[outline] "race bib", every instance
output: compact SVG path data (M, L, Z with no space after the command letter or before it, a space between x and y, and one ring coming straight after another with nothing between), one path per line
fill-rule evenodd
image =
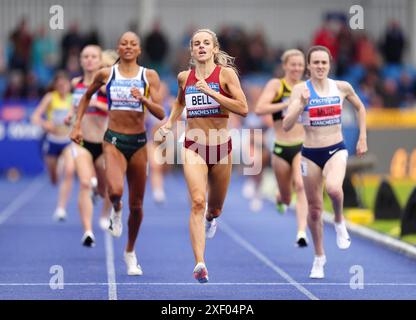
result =
M194 86L187 86L185 93L185 98L187 113L188 118L197 117L203 117L208 116L217 115L221 114L220 104L211 97L205 94L200 91ZM217 92L220 92L218 83L207 83L211 88Z
M305 176L306 178L307 174L307 162L304 160L302 160L301 163L301 172L302 176Z
M342 112L340 97L336 96L331 97L319 98L310 99L309 103L308 114L309 118L310 126L327 126L341 124L341 110Z
M131 80L121 79L123 80L113 79L110 88L111 105L111 109L126 110L130 110L135 111L142 112L143 110L142 104L131 94L131 88L135 87L139 88L142 95L144 95L144 89L145 83L141 80Z

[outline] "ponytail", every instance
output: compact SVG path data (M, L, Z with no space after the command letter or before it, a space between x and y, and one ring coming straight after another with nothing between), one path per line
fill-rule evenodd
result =
M222 66L223 67L228 67L232 69L238 74L238 70L235 64L235 57L230 56L229 54L224 51L220 50L219 51L218 53L214 55L214 62L218 65Z

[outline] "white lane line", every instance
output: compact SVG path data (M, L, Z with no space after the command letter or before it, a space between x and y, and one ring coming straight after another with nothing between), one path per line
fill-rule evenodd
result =
M314 295L300 284L296 281L288 274L282 269L276 265L269 259L259 251L252 245L244 239L232 228L222 219L220 228L237 243L245 249L251 253L261 261L267 266L277 273L288 282L309 298L309 299L314 300L319 300L319 298Z
M107 281L109 282L104 284L109 286L108 287L108 296L109 300L117 300L117 286L115 272L114 259L113 240L111 235L106 231L104 231L105 245L106 258L107 274ZM105 285L99 283L95 285Z
M0 225L4 223L4 222L37 194L46 183L46 180L39 176L25 189L21 191L19 195L10 202L7 207L0 212Z
M108 286L112 285L121 286L293 286L293 283L283 282L276 282L264 283L260 282L224 283L215 283L211 282L204 284L194 282L190 283L179 282L169 283L161 283L153 282L155 283L143 282L126 282L122 283L108 282L82 282L78 283L63 283L63 285L68 286ZM350 283L324 282L306 282L304 283L298 283L299 285L306 286L350 286ZM416 283L363 283L363 286L390 286L395 287L393 286L401 287L399 286L410 287L416 287ZM17 286L50 286L50 283L0 283L0 287Z

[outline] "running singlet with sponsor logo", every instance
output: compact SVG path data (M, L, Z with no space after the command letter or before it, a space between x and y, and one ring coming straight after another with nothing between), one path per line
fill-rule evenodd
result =
M338 88L335 81L331 79L328 79L329 85L329 92L328 96L320 97L316 92L310 80L306 81L307 88L309 89L310 93L309 103L306 105L302 114L302 123L305 125L315 127L319 127L337 125L341 124L342 99Z
M131 94L131 90L134 86L138 88L143 96L148 97L149 91L149 85L146 76L146 68L140 67L137 75L132 78L125 78L119 73L118 64L113 66L109 79L106 85L107 99L109 107L109 110L123 110L140 112L144 112L144 108L141 102L140 102Z
M62 127L66 127L65 123L65 119L71 107L71 103L72 97L70 93L63 99L57 91L51 91L51 101L48 107L47 112L47 120L53 122L55 126Z
M280 79L280 87L279 92L275 98L273 99L272 103L280 103L286 101L290 98L291 92L292 91L290 87L283 78ZM274 121L282 120L287 113L287 107L283 110L274 112L272 115Z
M187 79L184 92L187 114L187 118L200 118L209 117L228 118L228 111L223 108L220 104L211 97L196 89L195 85L198 81L195 74L195 69L192 69ZM217 66L209 77L205 79L205 80L209 87L225 96L229 97L220 86L220 75L221 67Z
M68 132L69 134L69 127L65 123L65 119L69 112L71 108L72 99L72 95L69 94L63 99L57 91L51 91L51 101L46 112L47 120L53 123L55 128L54 133L49 132L47 135L48 139L57 143L69 141Z
M107 103L107 98L105 94L100 90L99 90L91 97L91 101L86 111L86 114L93 115L107 116L107 111L105 111L94 106L95 102L99 101L100 102ZM88 86L86 86L83 82L84 78L81 78L74 87L73 90L72 94L73 100L73 107L74 105L76 109L77 108L83 95L84 95L87 90Z

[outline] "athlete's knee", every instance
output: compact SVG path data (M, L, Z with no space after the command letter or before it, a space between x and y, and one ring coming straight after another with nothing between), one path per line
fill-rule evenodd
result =
M64 178L67 179L72 179L72 178L74 174L74 170L73 166L67 165L69 166L65 166L64 171Z
M322 206L318 204L309 204L308 209L308 216L312 221L316 221L320 219L321 218L322 210Z
M341 200L343 196L343 192L342 187L337 186L327 185L326 188L326 192L327 192L329 197L333 200Z
M110 199L112 203L117 202L122 198L123 191L123 187L121 186L109 186L108 192L109 196Z
M79 185L81 190L90 190L91 188L91 184L90 179L80 178L79 181Z
M130 213L136 216L142 215L143 213L143 202L141 201L136 201L135 203L129 204L129 207Z
M197 196L192 199L192 212L196 213L200 213L205 211L206 203L205 197L201 196Z
M303 182L300 178L300 180L295 180L294 183L294 187L295 191L297 194L305 192L304 191L304 187Z

